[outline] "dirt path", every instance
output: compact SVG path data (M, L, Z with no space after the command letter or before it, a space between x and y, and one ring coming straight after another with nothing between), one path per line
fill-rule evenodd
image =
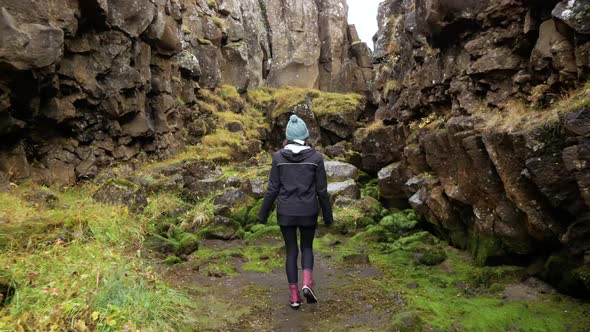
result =
M166 278L181 287L191 289L205 302L198 304L199 311L194 330L253 331L328 331L339 330L374 331L381 330L386 326L393 309L400 302L399 297L379 286L381 274L378 270L366 264L337 264L329 253L315 251L315 268L316 290L320 299L319 303L311 305L304 303L300 310L293 310L288 305L288 289L283 267L276 267L268 272L256 272L242 269L243 258L237 257L230 259L237 270L236 274L228 276L206 274L196 268L196 262L192 261L163 270ZM243 250L247 244L239 241L226 242L216 241L206 241L203 247L221 252L229 250ZM280 240L264 244L282 249Z
M168 267L160 265L160 275L194 299L194 306L181 324L183 331L463 331L587 331L589 304L556 293L551 287L535 278L522 279L523 267L475 267L468 254L445 246L448 257L442 264L431 266L418 264L414 253L397 250L389 251L350 237L320 234L315 243L315 280L320 302L314 305L304 304L297 312L288 306L288 289L284 268L284 247L280 238L265 238L253 243L242 241L204 241L198 251L191 255L187 262Z

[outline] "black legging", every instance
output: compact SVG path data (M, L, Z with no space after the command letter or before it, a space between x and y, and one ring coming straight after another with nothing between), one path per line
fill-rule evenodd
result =
M299 229L300 235L300 244L302 255L301 262L303 270L313 270L314 259L313 252L313 242L316 226L305 227L291 226L281 226L281 229L285 243L286 249L286 271L289 284L298 284L298 274L297 261L299 249L297 243L297 229Z

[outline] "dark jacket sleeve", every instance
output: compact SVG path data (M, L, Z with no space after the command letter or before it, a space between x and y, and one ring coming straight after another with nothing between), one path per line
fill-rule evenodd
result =
M320 158L316 172L315 178L316 182L316 190L320 206L322 211L324 223L327 225L331 225L333 222L333 216L329 193L328 194L327 187L327 177L324 164L323 158Z
M272 165L268 183L268 187L258 216L258 220L265 224L272 210L275 201L279 193L280 185L280 179L278 166L274 156L273 155Z

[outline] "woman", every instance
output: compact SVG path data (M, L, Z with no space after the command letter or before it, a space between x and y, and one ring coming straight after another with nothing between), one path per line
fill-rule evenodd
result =
M299 309L301 302L298 287L298 275L297 260L299 249L297 243L297 230L299 230L302 259L303 279L302 291L308 303L317 303L317 297L313 289L313 243L320 206L322 211L324 223L330 226L333 222L333 218L329 195L327 191L327 179L322 155L310 147L307 143L309 132L304 121L295 115L292 115L286 129L286 142L284 148L274 153L272 159L272 166L267 191L259 215L260 222L265 223L273 207L275 200L278 200L277 217L284 238L286 249L286 270L290 291L290 306L295 309Z

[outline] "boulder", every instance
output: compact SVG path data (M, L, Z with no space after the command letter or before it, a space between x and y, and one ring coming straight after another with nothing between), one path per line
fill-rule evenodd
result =
M565 0L558 3L552 11L552 16L564 22L578 33L583 34L590 34L590 3L584 0Z
M245 204L248 200L248 196L240 189L231 188L225 190L222 194L216 197L213 201L216 205L233 207L238 205Z
M0 151L0 170L7 176L10 181L19 181L27 178L31 176L31 167L28 161L25 150L23 145L20 145L9 151Z
M590 106L586 106L579 110L563 114L560 116L566 130L573 135L586 137L590 136Z
M151 2L147 2L140 0L91 0L96 2L99 8L103 10L107 17L107 23L112 26L120 29L132 37L138 37L145 31L154 20L157 14L155 5Z
M362 165L361 169L366 172L372 174L377 174L382 168L400 160L402 156L405 140L405 135L403 126L399 125L397 126L379 126L375 128L365 128L359 129L355 135L354 144L354 149L360 152L362 159Z
M356 199L360 197L360 190L358 186L355 181L351 179L352 180L347 180L343 182L337 182L329 183L327 190L330 195L332 200L334 200L339 197L346 197Z
M181 42L179 37L180 33L176 21L171 17L166 15L161 8L156 15L154 20L147 29L145 33L146 38L149 40L151 45L160 53L166 55L171 55L179 53L181 50Z
M255 198L261 198L265 195L266 189L267 179L262 177L258 177L254 178L250 178L245 180L241 187L241 188L246 194Z
M381 197L392 202L393 205L397 201L405 201L406 197L404 190L404 185L406 182L406 177L402 169L402 164L398 162L390 165L380 170L377 175L378 177L378 181L380 196Z
M241 236L240 232L241 228L239 223L229 218L221 216L216 216L214 220L198 233L201 236L206 239L233 240Z
M359 176L359 171L357 167L351 164L346 163L337 161L324 161L325 169L329 180L332 181L354 180L358 180Z
M547 20L540 25L539 38L531 55L531 62L535 69L540 70L544 69L551 63L568 79L575 79L577 75L577 68L574 53L574 48L570 41L558 31L554 20Z
M127 206L132 212L140 212L148 205L146 189L130 180L121 178L114 178L109 180L98 189L93 195L93 199L99 202L103 203Z
M35 204L39 204L40 205L51 209L55 208L59 200L58 196L55 193L48 189L42 188L43 189L36 190L28 194L26 199Z
M63 56L64 34L61 29L39 24L19 23L3 6L0 10L0 39L4 41L0 46L0 64L4 63L17 70L26 70L46 67L58 61Z

